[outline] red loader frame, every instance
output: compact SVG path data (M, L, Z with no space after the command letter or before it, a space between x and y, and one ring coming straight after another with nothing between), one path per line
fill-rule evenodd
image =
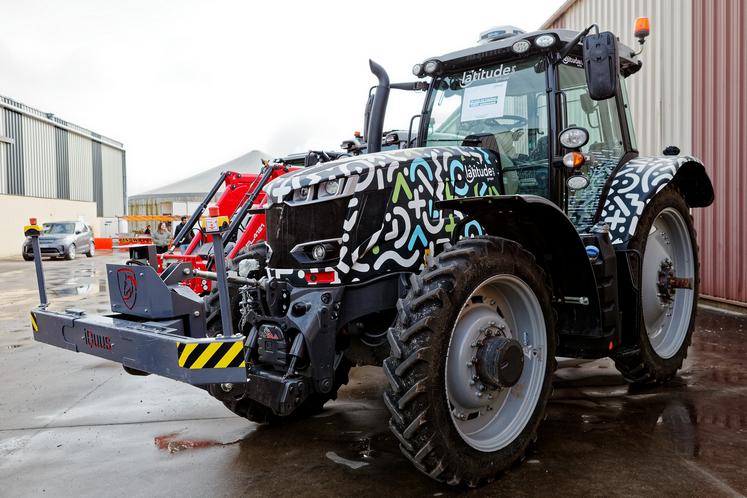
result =
M175 254L174 251L185 237L195 226L222 184L225 184L225 189L216 202L220 216L228 216L231 221L226 240L229 240L241 230L235 245L228 254L229 259L234 258L242 248L259 242L265 239L266 227L264 214L248 214L249 208L264 205L266 195L262 189L268 182L286 173L297 169L278 164L265 164L259 174L251 174L232 172L224 172L192 216L180 233L176 235L167 253L158 256L158 269L159 273L169 264L180 261L191 262L194 268L200 270L209 270L212 260L208 255L196 253L203 243L212 243L212 237L199 230L183 254ZM205 294L211 290L211 281L195 277L185 283L197 294Z

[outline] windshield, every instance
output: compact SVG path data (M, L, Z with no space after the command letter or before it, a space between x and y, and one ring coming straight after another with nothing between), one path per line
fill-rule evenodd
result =
M548 193L548 148L547 141L548 127L547 86L543 59L538 56L518 61L493 64L445 76L436 81L427 108L429 119L425 141L426 146L478 144L499 151L506 194L529 193L546 197Z
M75 230L75 223L45 223L43 226L43 234L73 234Z

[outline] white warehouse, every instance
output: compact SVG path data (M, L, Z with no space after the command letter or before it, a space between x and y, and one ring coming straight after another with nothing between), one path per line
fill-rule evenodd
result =
M126 214L126 176L125 151L121 143L8 98L0 96L0 212L4 213L0 218L0 257L19 256L24 237L22 232L30 217L37 217L40 222L70 220L81 220L93 227L96 237L111 237L117 230L117 217Z

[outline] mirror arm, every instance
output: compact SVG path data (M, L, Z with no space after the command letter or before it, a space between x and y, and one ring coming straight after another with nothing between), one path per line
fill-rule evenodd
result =
M424 81L414 81L416 82L393 83L389 85L390 89L396 89L410 91L425 91L428 87L428 83Z
M578 33L578 34L574 39L567 43L559 53L556 63L562 61L570 52L589 32L593 27L598 35L599 29L596 24L592 24L584 30Z

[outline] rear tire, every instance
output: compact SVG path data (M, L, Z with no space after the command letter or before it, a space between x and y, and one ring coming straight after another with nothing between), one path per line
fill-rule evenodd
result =
M463 239L436 257L433 264L411 278L412 288L398 304L399 313L395 326L389 330L391 354L383 364L390 385L383 397L391 413L390 428L400 443L401 452L422 472L437 480L454 485L464 482L474 487L488 481L523 457L528 445L534 440L551 392L551 377L555 367L556 340L550 287L545 274L532 255L515 242L494 237ZM518 343L523 361L518 378L505 387L486 387L484 368L476 358L485 358L483 345L497 339Z
M34 257L23 253L22 256L25 262L26 261L33 261L34 259Z
M675 185L669 185L652 199L644 211L628 248L639 251L643 260L639 286L641 293L639 305L642 311L635 344L621 347L613 356L617 368L629 382L639 384L661 384L671 379L682 366L692 339L696 316L699 287L699 271L698 248L691 216L683 195ZM678 277L692 278L692 289L675 288L671 295L671 306L659 297L656 283L661 265L668 258L673 264L673 273Z
M90 243L89 248L89 250L85 253L86 257L93 257L95 254L95 247L93 239Z

